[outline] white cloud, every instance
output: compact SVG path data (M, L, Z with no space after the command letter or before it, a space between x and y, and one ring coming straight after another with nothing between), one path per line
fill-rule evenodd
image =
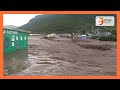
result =
M36 16L37 15L43 15L41 14L3 14L3 23L4 27L6 25L8 25L21 26L29 22L29 20Z

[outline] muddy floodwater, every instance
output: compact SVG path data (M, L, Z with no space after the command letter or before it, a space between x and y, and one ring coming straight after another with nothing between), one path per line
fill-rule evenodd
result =
M111 42L101 41L89 39L84 40L80 40L76 42L72 42L71 39L72 38L58 37L50 39L45 39L41 36L29 36L29 46L28 50L22 50L8 54L5 54L4 57L4 75L25 76L97 76L115 76L116 74L116 42Z
M28 49L23 49L25 50L21 50L14 52L6 54L4 54L4 75L13 75L21 71L22 70L26 69L30 64L28 60Z

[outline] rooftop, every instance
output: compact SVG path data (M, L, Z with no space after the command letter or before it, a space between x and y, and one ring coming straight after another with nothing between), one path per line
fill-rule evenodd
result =
M32 33L30 31L24 30L19 28L19 27L11 25L8 25L3 27L5 29L7 29L17 31L21 32Z

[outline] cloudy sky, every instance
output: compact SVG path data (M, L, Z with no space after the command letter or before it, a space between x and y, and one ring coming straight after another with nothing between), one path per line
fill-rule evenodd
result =
M40 14L4 14L3 17L3 23L4 27L6 25L8 25L21 26L29 22L29 20L36 16L37 15L42 15Z

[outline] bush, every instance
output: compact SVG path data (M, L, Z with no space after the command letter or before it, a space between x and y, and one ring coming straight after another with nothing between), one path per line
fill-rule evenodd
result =
M98 36L92 36L92 39L98 39Z
M110 36L100 36L99 39L101 41L116 41L116 36L112 35L108 35Z

